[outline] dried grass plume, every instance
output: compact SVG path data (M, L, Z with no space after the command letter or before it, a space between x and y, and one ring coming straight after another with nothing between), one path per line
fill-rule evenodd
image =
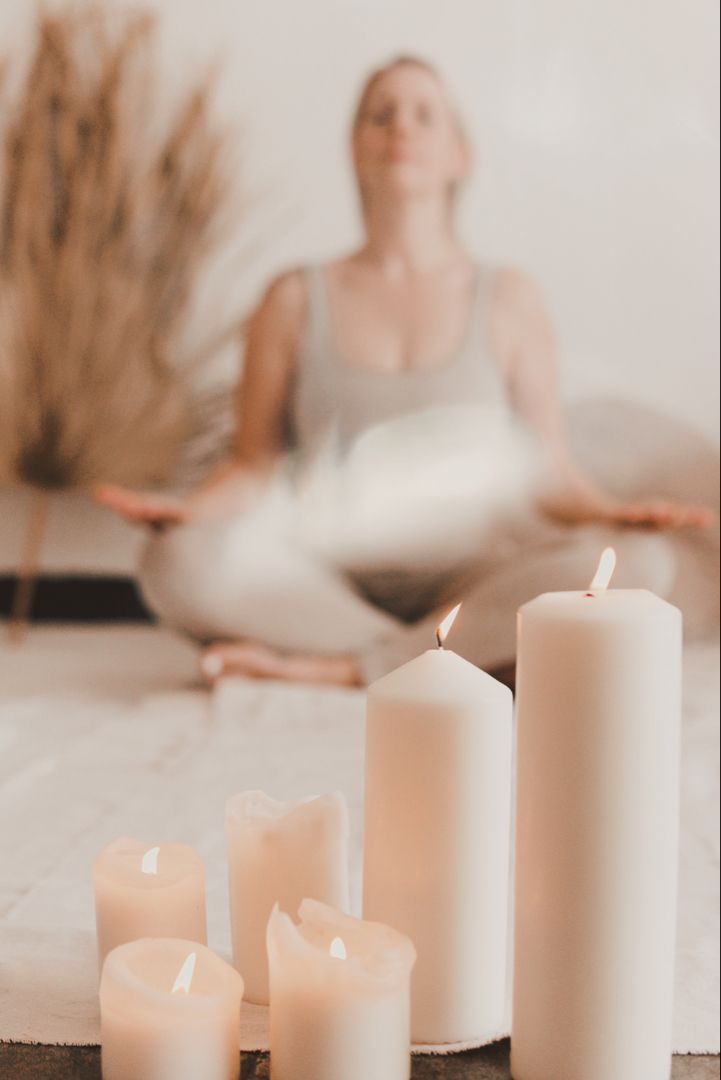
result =
M39 15L33 56L17 95L5 106L0 153L0 481L26 483L43 489L86 488L100 481L149 486L167 481L197 424L190 369L182 355L182 334L198 274L213 246L225 200L224 138L210 120L207 82L188 93L164 131L154 131L152 20L145 15L112 16L95 6Z

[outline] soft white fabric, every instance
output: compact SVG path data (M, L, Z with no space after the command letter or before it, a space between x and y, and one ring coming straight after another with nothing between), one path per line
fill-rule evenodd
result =
M139 580L146 602L165 622L200 639L253 638L279 648L331 653L362 653L380 638L391 638L402 626L391 614L397 606L368 603L350 581L350 571L362 577L399 568L412 575L409 583L396 573L397 590L414 597L427 574L438 583L453 576L455 567L478 561L480 553L494 543L499 524L525 506L532 467L530 441L498 410L459 406L431 409L368 429L345 456L337 457L332 437L311 463L286 462L251 507L225 518L188 524L149 537L139 564ZM526 531L526 544L539 544L538 527Z
M311 647L322 653L351 652L393 628L393 619L356 595L335 570L297 542L294 515L295 503L286 485L279 481L252 511L227 521L202 522L172 529L150 540L144 550L139 567L139 580L147 605L167 623L201 640L250 637L281 648L296 650Z
M191 685L195 655L185 644L158 630L35 630L23 649L0 648L0 1039L76 1044L99 1041L90 864L100 847L121 833L151 840L184 840L198 849L206 864L210 945L229 955L223 808L227 796L245 788L262 788L281 800L339 788L348 796L352 826L352 879L356 910L359 892L364 695L357 692L227 680L213 696ZM684 730L683 839L677 993L674 1044L679 1053L717 1053L719 1048L718 925L718 647L697 646L687 654L687 688ZM267 1047L267 1012L250 1006L244 1010L242 1046L249 1050ZM436 1053L461 1048L435 1047Z

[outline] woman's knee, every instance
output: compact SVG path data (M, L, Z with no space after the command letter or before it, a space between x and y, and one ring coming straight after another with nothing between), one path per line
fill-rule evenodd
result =
M144 601L148 607L162 622L182 630L202 640L213 636L211 592L207 569L213 562L206 551L189 537L181 535L185 530L178 530L150 538L141 555L137 573L138 586Z

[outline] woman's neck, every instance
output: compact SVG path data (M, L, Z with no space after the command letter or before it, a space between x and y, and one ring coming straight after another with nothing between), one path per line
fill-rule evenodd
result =
M365 214L367 239L362 251L363 257L379 266L388 277L395 280L433 272L456 262L464 253L452 230L447 203L419 198L396 203L385 201L381 204L368 203Z

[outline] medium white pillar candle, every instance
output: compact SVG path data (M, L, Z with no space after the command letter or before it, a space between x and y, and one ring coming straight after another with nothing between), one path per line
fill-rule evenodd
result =
M517 1080L668 1080L670 1070L678 840L682 617L678 610L646 591L606 590L601 579L587 592L547 594L522 607L519 615L517 837L514 1009L511 1074Z
M348 811L343 795L335 793L293 803L277 802L261 792L247 792L232 797L227 803L226 818L229 864L230 901L234 964L244 977L246 999L257 1004L269 1004L266 930L270 914L276 902L283 910L296 912L303 898L310 897L342 910L349 908L348 855Z
M186 845L177 843L151 844L128 838L119 838L104 848L95 860L93 871L99 962L101 967L107 953L118 945L143 937L179 937L205 944L207 940L204 873L202 861L195 851Z
M240 1011L243 992L242 978L232 967L207 948L194 942L170 938L138 939L110 951L104 963L100 987L102 1080L238 1080L240 1073Z
M275 908L268 923L267 938L270 973L270 1043L272 1080L408 1080L410 1073L410 976L416 953L409 939L385 926L359 921L315 901L304 900L300 907L300 924L296 926L288 915Z
M416 946L418 958L412 984L412 1031L414 1043L439 1043L478 1040L500 1033L505 1019L512 753L512 696L510 690L454 653L441 647L427 652L369 687L368 695L365 820L364 917L387 923L409 936Z

